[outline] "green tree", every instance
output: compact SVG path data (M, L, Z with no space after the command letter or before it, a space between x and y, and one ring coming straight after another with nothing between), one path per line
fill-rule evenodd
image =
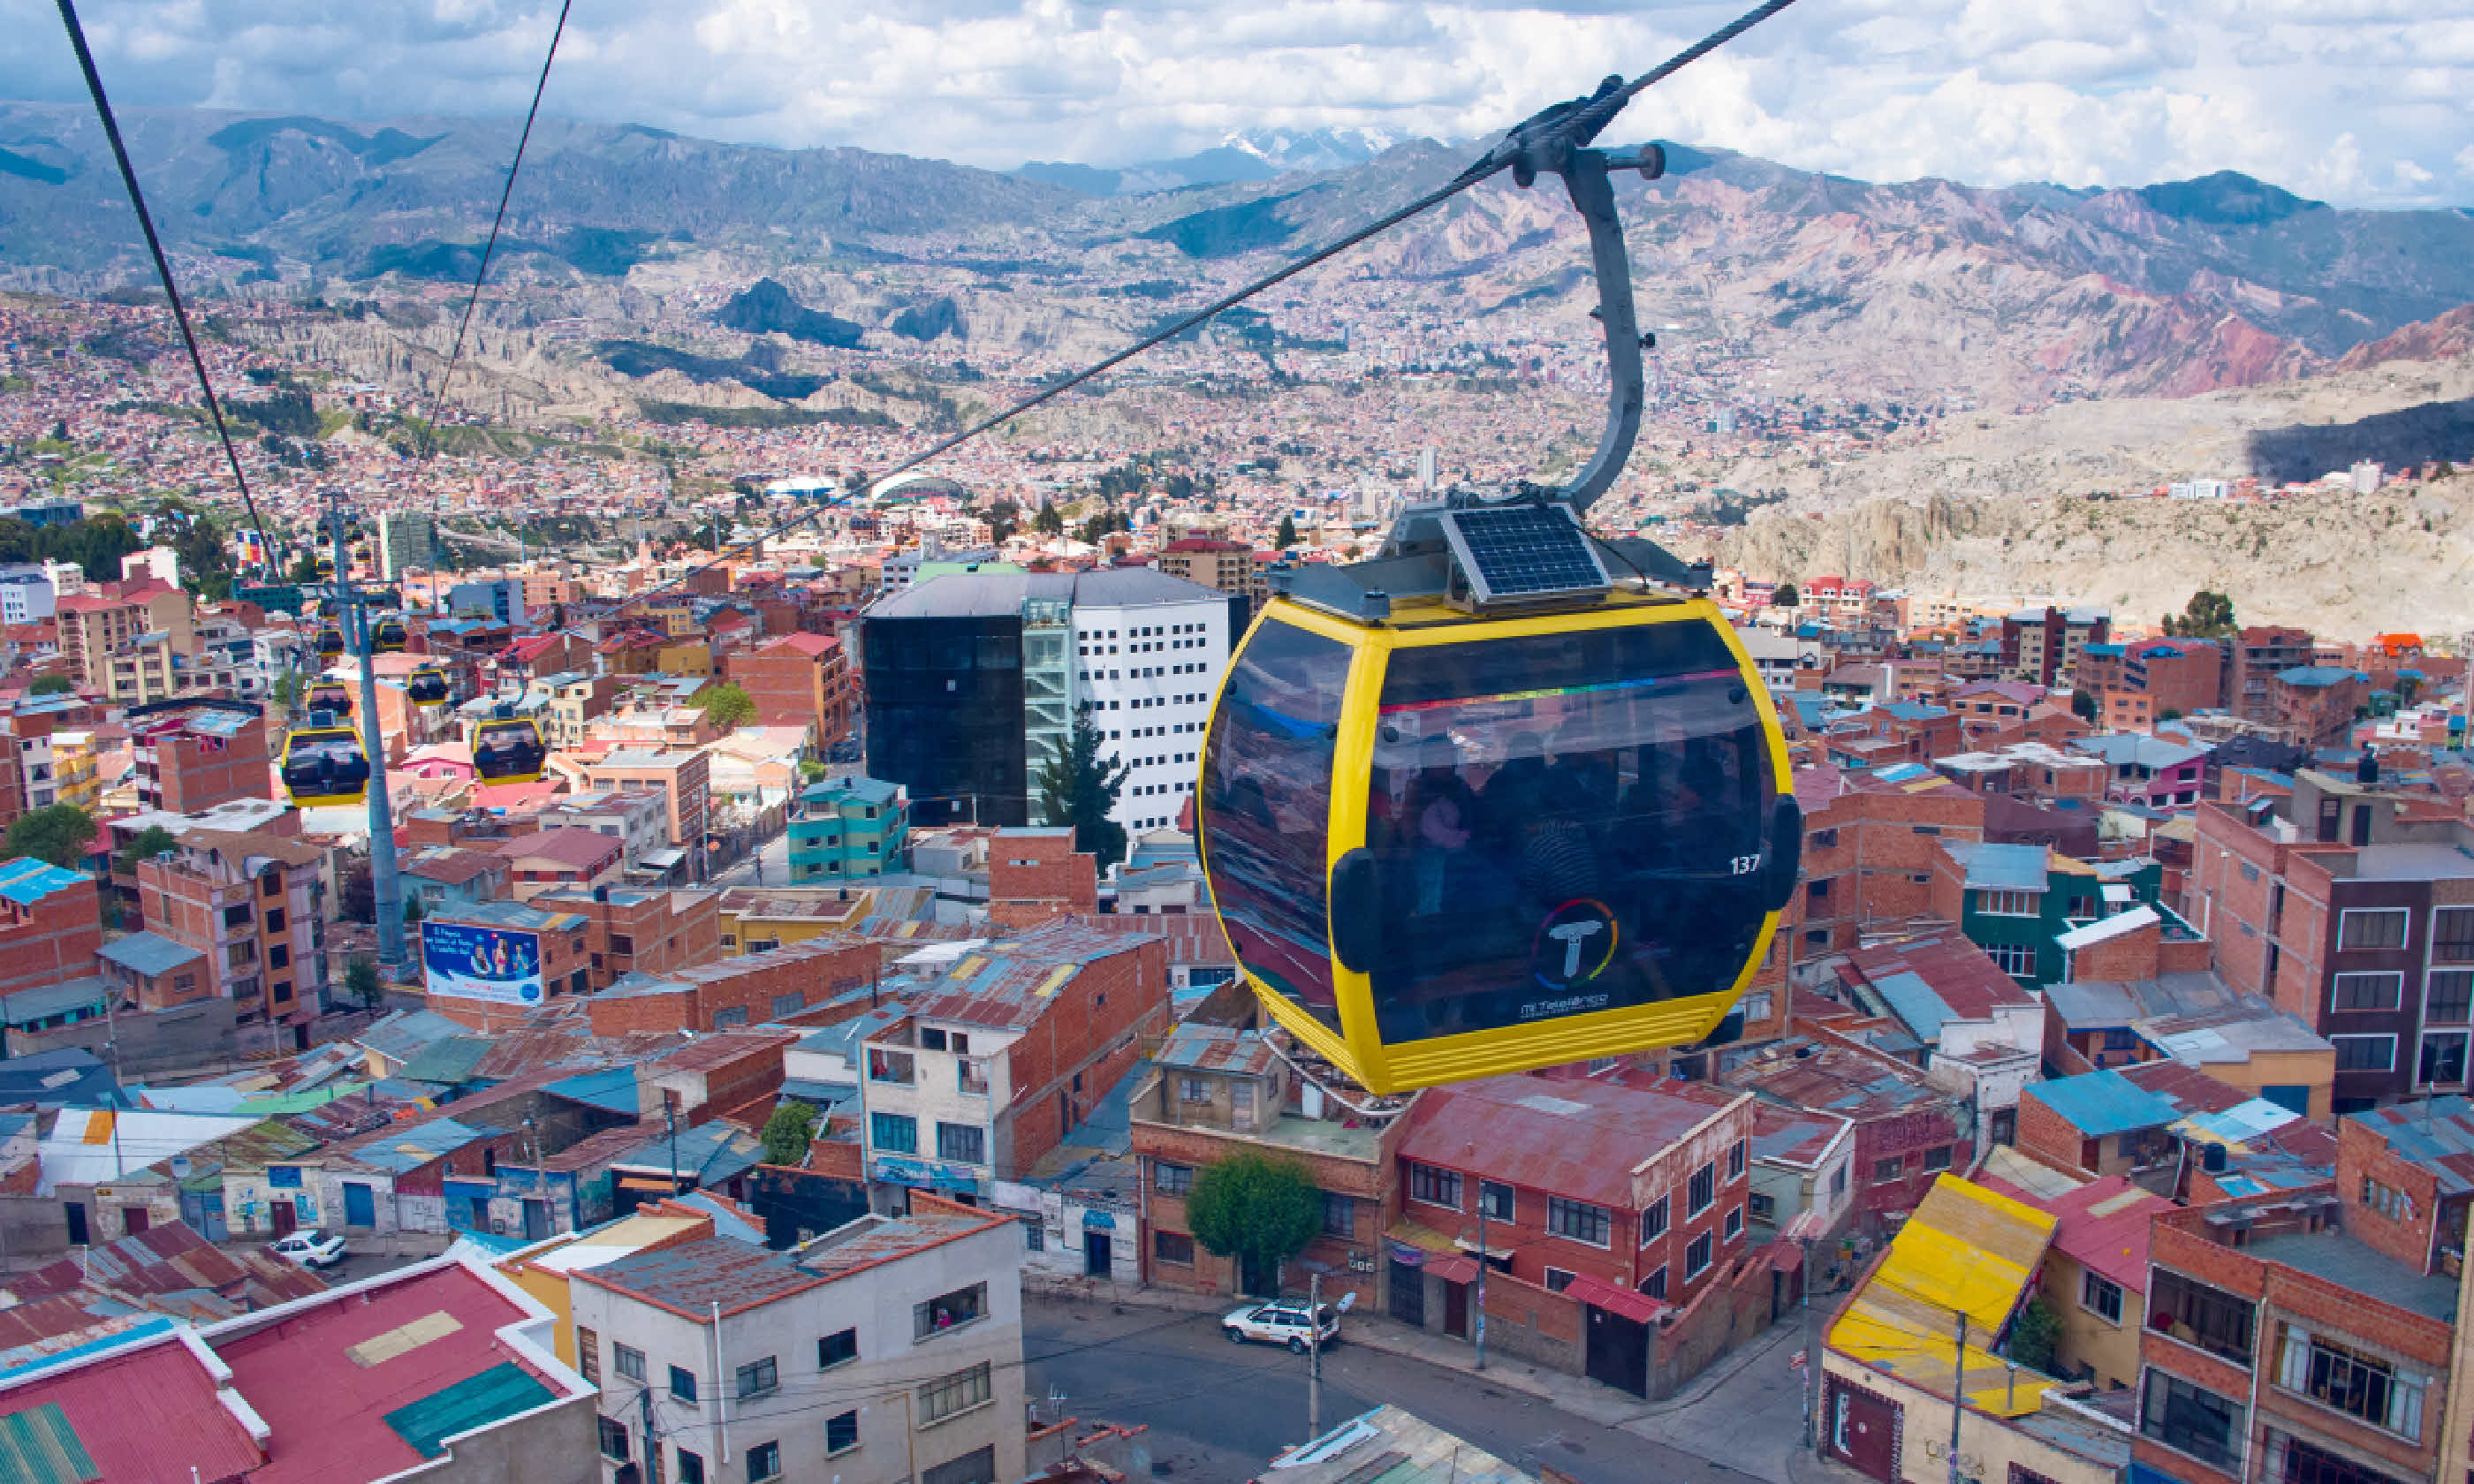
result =
M730 731L756 720L758 713L756 704L743 688L734 683L722 682L704 686L691 698L690 705L703 710L717 730Z
M61 803L29 810L9 826L6 846L13 857L34 857L64 870L80 867L87 847L97 834L97 826L86 811L72 804Z
M71 693L74 689L74 683L66 675L51 674L39 677L34 681L30 688L30 695L36 698Z
M829 772L827 765L821 761L812 758L801 759L799 766L799 772L804 782L813 782L822 780Z
M2007 1349L2009 1357L2023 1366L2050 1374L2052 1366L2061 1327L2059 1319L2039 1296L2029 1301L2013 1321Z
M1197 1241L1210 1253L1237 1260L1241 1284L1249 1294L1276 1294L1280 1265L1300 1252L1322 1229L1323 1196L1301 1164L1248 1151L1204 1167L1195 1178L1186 1200L1186 1220Z
M1061 534L1064 529L1064 519L1052 501L1043 501L1031 522L1033 531L1045 536L1054 537Z
M176 848L178 838L160 826L151 826L131 841L121 853L121 871L133 877L137 863L148 860Z
M2231 634L2236 628L2234 605L2228 594L2201 588L2189 600L2181 615L2168 615L2164 621L2165 632L2171 636L2200 638L2219 638Z
M375 960L365 955L355 955L347 962L344 978L346 992L365 1008L375 1010L381 1006L383 999L383 984Z
M1298 539L1298 531L1290 515L1284 513L1274 535L1274 548L1280 550L1286 550L1295 545Z
M2179 708L2168 707L2159 714L2158 721L2163 722L2169 722L2182 719L2184 713Z
M303 677L293 672L287 671L279 675L270 687L270 698L276 706L288 714L298 710L305 689L305 682Z
M1800 595L1795 585L1789 581L1777 584L1773 593L1772 602L1774 606L1792 610L1800 606Z
M1055 741L1053 756L1043 767L1038 779L1041 802L1048 825L1073 826L1078 850L1094 854L1102 871L1126 855L1127 832L1109 818L1131 768L1125 761L1102 757L1103 733L1086 719L1078 716L1070 734Z
M2098 708L2097 696L2084 689L2074 689L2069 704L2074 714L2093 724L2098 720Z
M369 862L363 857L348 869L339 885L337 896L337 909L342 921L374 925L376 919L374 881Z
M764 1162L774 1165L799 1167L805 1164L817 1113L810 1105L785 1099L779 1103L761 1130L760 1137L763 1145Z

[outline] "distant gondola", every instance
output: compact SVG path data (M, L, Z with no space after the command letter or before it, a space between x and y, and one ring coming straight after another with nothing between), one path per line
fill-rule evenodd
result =
M479 722L474 728L472 744L476 776L485 784L524 783L537 781L542 776L546 754L533 721L502 717Z
M339 725L331 712L311 711L308 725L292 730L286 737L282 754L281 776L286 794L297 808L357 804L366 801L370 767L360 736L351 727Z
M427 707L444 706L449 699L449 689L444 672L436 666L423 666L412 672L406 682L406 689L409 699L418 706Z

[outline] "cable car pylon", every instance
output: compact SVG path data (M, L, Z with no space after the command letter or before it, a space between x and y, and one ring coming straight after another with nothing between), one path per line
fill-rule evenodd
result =
M370 631L356 587L345 575L335 585L340 610L338 617L358 664L361 697L359 720L369 770L367 801L371 860L379 964L385 978L394 982L409 969L404 941L402 898L380 722ZM352 522L342 491L328 490L326 521L337 572L348 574L347 531Z

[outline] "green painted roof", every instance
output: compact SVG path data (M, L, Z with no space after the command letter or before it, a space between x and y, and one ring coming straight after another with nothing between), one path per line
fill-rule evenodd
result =
M503 1362L384 1415L383 1421L424 1458L435 1458L445 1453L444 1439L503 1420L557 1400L548 1388L513 1362Z
M50 1402L0 1418L0 1478L31 1484L80 1484L101 1478L101 1472L82 1445L61 1405Z

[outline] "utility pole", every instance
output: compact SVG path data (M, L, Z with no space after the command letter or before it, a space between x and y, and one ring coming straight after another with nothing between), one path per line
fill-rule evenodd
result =
M1310 1272L1307 1324L1309 1333L1308 1442L1320 1437L1320 1272Z
M1812 1238L1807 1234L1799 1238L1803 1252L1803 1306L1805 1310L1805 1374L1803 1391L1804 1428L1803 1443L1805 1448L1817 1449L1816 1427L1817 1403L1816 1395L1821 1365L1817 1328L1818 1310L1811 1301L1811 1290L1815 1280L1812 1253Z
M352 580L345 539L348 508L340 491L329 490L327 519L341 619L359 666L361 724L364 751L369 769L367 796L371 861L379 961L392 980L400 980L407 972L400 880L369 628Z
M1474 1324L1475 1371L1483 1372L1486 1368L1486 1292L1489 1262L1488 1229L1488 1208L1485 1185L1481 1180L1479 1187L1478 1217L1478 1269L1475 1287L1477 1311Z
M669 1146L669 1172L671 1194L674 1198L680 1193L676 1112L676 1106L667 1089L664 1093L664 1107L666 1126Z
M1960 1428L1964 1406L1964 1365L1968 1318L1963 1310L1958 1312L1955 1333L1953 1405L1948 1459L1948 1472L1950 1484L1961 1484L1962 1476L1959 1461Z

